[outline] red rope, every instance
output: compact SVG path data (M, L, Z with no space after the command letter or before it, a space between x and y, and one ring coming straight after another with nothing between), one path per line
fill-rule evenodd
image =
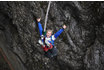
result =
M3 56L5 60L8 64L11 70L14 70L11 64L5 54L1 48L0 47L0 51Z

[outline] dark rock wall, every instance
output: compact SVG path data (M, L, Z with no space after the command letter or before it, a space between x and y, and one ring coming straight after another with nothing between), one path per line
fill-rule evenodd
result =
M36 20L35 22L36 17L41 17L41 21L43 26L44 26L45 14L47 9L48 3L48 2L41 1L43 2L21 2L17 1L19 2L0 2L0 46L4 51L14 69L15 70L104 70L104 19L103 21L104 17L103 18L104 12L104 2L52 2L51 5L49 13L48 20L47 29L53 29L54 33L59 30L62 27L63 23L67 25L67 29L63 32L55 42L55 44L58 49L58 55L57 60L51 60L45 57L42 49L38 43L37 42L39 38L39 34L37 25Z

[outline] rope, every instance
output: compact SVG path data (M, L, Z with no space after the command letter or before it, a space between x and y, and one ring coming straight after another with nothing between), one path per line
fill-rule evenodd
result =
M49 2L46 15L45 18L45 22L44 29L44 33L46 30L46 26L48 17L48 13L50 8L51 1L49 1Z
M7 62L11 70L14 70L14 68L13 68L11 63L9 61L2 49L0 47L0 52L3 56L5 61Z

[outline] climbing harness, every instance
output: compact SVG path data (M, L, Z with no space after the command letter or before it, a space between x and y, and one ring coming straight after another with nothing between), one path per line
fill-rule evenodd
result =
M53 47L52 43L51 45L50 43L50 47L45 46L47 45L43 46L42 47L45 52L46 52L50 49L54 48Z
M45 52L49 51L48 50L53 48L53 43L54 43L52 39L52 35L51 38L51 40L49 45L51 46L48 46L45 42L45 37L44 40L44 45L42 47Z
M46 26L48 17L48 13L50 8L51 1L49 1L49 2L46 15L45 18L45 22L44 29L44 33L46 30Z

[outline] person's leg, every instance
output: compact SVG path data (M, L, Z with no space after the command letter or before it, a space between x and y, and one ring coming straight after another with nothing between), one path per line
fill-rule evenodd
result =
M54 47L51 49L51 53L53 57L56 56L57 56L57 49L58 48Z
M54 47L53 48L49 50L46 52L45 51L45 56L49 58L53 58L53 57L57 56L57 49L58 48Z
M45 56L49 58L53 57L51 55L51 51L49 49L46 53L45 51Z

